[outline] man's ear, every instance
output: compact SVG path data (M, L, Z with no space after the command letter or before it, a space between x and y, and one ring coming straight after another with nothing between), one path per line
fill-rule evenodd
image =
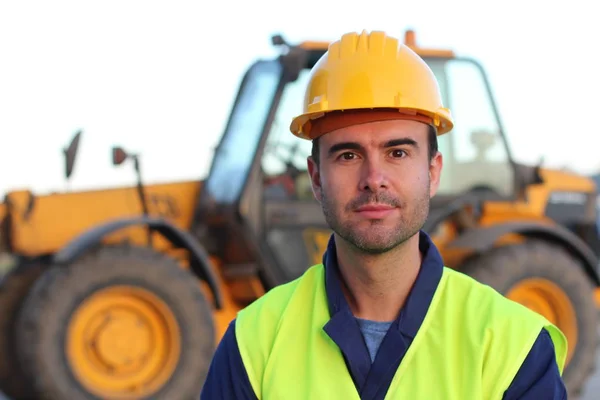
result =
M437 192L439 186L440 180L443 164L443 159L442 154L438 151L432 158L429 165L430 189L430 197L434 197Z
M321 195L322 191L321 180L318 166L315 160L310 155L307 159L307 163L308 171L311 181L312 190L315 198L318 202L321 202Z

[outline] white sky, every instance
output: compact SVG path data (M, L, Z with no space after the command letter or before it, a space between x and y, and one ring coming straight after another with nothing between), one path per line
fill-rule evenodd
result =
M443 0L349 2L336 0L291 2L256 0L248 2L168 1L67 1L39 2L3 0L0 6L0 192L27 188L39 192L66 190L62 150L77 129L84 131L74 175L69 186L71 190L134 184L133 168L113 168L109 150L114 143L142 154L143 177L148 182L198 178L205 175L243 72L256 57L274 56L269 37L280 32L290 41L336 39L345 31L383 30L401 37L406 28L416 28L418 43L430 47L449 47L461 54L475 57L487 68L514 155L520 160L535 164L543 155L548 166L573 168L587 175L600 169L595 143L599 132L596 118L600 109L600 59L597 54L600 26L590 0L556 1L491 1Z

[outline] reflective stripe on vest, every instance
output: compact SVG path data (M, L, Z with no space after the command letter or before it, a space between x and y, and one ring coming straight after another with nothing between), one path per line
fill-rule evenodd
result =
M557 362L562 373L566 356L567 344L565 336L542 316L501 296L491 288L445 267L443 274L424 321L400 365L389 388L386 399L501 399L504 392L509 386L543 327L548 330L555 346ZM322 328L330 318L325 288L324 267L320 264L310 268L298 279L273 289L238 314L236 325L236 336L243 362L257 398L267 400L344 399L351 400L360 398L339 349Z

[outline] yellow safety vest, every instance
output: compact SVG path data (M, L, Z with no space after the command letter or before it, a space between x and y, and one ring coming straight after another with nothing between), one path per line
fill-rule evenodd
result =
M424 321L395 374L387 393L386 399L424 399L431 400L500 399L512 381L543 327L548 330L555 346L557 364L562 375L568 344L562 332L540 315L503 297L491 288L465 275L444 267L442 276ZM324 266L320 264L308 269L300 278L272 290L239 313L236 322L236 337L244 365L255 393L259 399L272 400L342 399L349 400L360 398L339 349L322 328L330 318L325 287Z

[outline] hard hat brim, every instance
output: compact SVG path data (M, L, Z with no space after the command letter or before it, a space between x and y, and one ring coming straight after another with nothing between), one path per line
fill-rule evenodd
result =
M309 112L298 116L293 119L290 125L290 131L296 136L302 139L308 140L312 140L327 133L330 130L313 129L314 121L318 121L327 115L334 112L341 113L347 112L350 114L357 111L369 113L371 110L376 114L381 111L385 111L387 116L381 119L395 119L390 116L391 113L397 113L397 119L408 119L415 120L432 125L436 128L438 137L453 130L453 120L446 114L445 110L439 110L435 114L425 110L403 109L377 108L366 109L361 108L341 110L333 110L325 112ZM375 117L368 120L373 121L379 120ZM354 125L349 123L344 126ZM361 123L367 122L366 120Z

